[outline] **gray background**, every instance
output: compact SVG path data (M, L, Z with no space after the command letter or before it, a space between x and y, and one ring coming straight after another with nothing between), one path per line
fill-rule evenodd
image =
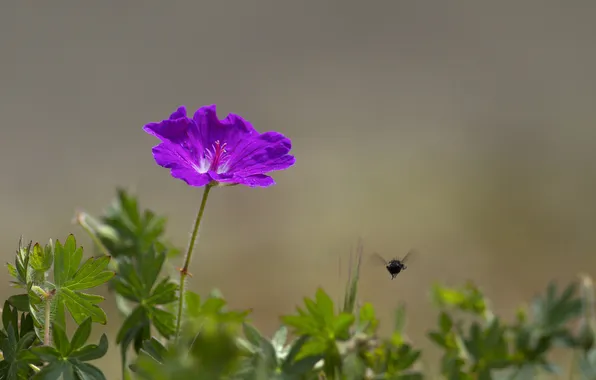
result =
M590 1L557 2L553 1L259 1L194 1L4 1L0 7L0 187L1 243L2 260L11 260L20 235L42 242L74 232L88 249L92 244L71 221L76 208L99 214L114 196L115 185L125 186L139 194L142 204L170 217L169 236L184 249L202 190L188 187L152 162L151 148L157 141L140 130L145 123L164 119L182 103L192 111L201 105L218 103L220 118L233 111L250 120L259 131L278 130L293 139L296 167L274 174L279 185L268 189L226 188L212 191L189 286L202 294L218 285L234 308L253 308L255 324L269 334L278 324L277 314L289 312L320 284L339 298L347 270L338 273L339 256L343 263L359 235L365 239L367 253L375 249L390 258L416 246L421 254L405 273L392 282L383 268L367 264L363 270L361 300L375 302L387 333L393 308L402 301L408 305L410 334L418 346L429 346L423 334L434 322L436 314L427 296L432 283L460 284L469 279L479 282L498 311L509 317L517 305L544 287L548 279L570 280L580 271L594 274L596 236L595 104L596 98L596 2ZM112 299L103 304L110 314L109 332L112 344L118 320ZM119 366L115 350L99 364ZM4 285L1 297L14 292Z

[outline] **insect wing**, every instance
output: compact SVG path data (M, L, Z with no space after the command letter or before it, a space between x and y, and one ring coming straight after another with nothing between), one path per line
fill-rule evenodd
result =
M409 251L400 261L405 264L407 262L413 258L414 257L418 255L418 252L415 250L413 249Z
M370 259L376 263L378 264L387 265L388 263L382 256L375 252L373 254L372 252Z

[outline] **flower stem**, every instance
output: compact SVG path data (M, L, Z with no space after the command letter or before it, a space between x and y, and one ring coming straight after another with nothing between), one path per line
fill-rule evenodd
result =
M188 269L190 264L193 251L201 222L210 190L213 185L209 184L205 186L205 187L201 203L195 222L187 252L185 257L184 266L180 271L179 300L176 329L176 334L175 336L176 342L178 341L181 327L182 314L184 305L185 287L185 281L188 274Z

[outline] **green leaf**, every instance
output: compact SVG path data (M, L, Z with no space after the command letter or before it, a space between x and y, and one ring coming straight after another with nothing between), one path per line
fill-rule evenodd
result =
M264 372L268 372L273 371L277 366L277 352L273 344L264 337L262 335L255 327L247 323L242 323L245 336L250 343L258 349L260 354L259 358L262 363Z
M104 375L100 369L90 364L82 362L77 361L73 361L73 367L74 371L78 377L78 378L86 380L104 380L106 379Z
M159 341L152 337L151 339L143 342L142 349L151 356L151 357L160 362L164 362L163 361L167 353L167 350Z
M356 352L350 352L345 357L343 365L347 380L361 380L366 378L366 364L360 355Z
M27 288L30 281L30 277L29 262L31 254L32 246L32 242L30 242L25 248L22 244L22 238L19 241L19 247L16 252L15 265L7 264L8 272L15 280L10 282L16 287L23 288Z
M440 313L439 318L439 325L442 333L447 333L452 330L453 325L453 321L449 315L445 312L444 311Z
M54 340L57 350L51 347L45 346L33 347L32 352L33 354L47 363L33 378L38 379L58 379L61 375L63 379L101 380L105 379L103 373L96 367L84 362L97 359L103 357L107 351L108 347L107 337L104 333L101 337L99 345L93 344L78 348L74 348L82 345L87 338L83 339L91 325L91 319L87 319L79 328L75 334L72 342L69 342L65 334L58 326L54 326Z
M151 326L155 327L160 334L166 338L170 338L175 332L175 315L168 310L167 306L177 301L178 285L168 278L164 278L157 283L157 279L164 263L166 255L164 251L158 252L156 246L151 246L147 252L140 253L133 258L125 256L121 257L119 263L120 274L112 281L113 289L121 296L134 303L130 309L134 310L128 315L117 336L117 343L121 345L122 353L127 350L130 344L134 343L134 349L138 353L142 346L142 342L150 338Z
M90 344L83 347L77 350L73 350L70 355L71 358L74 358L80 361L90 361L98 359L103 357L107 353L108 349L108 340L106 335L102 334L100 338L99 344Z
M471 283L467 283L465 286L459 289L443 287L436 284L433 289L433 297L435 302L441 307L453 307L457 309L477 315L483 315L488 309L484 296L476 286Z
M333 333L336 338L341 339L348 339L349 335L349 330L355 320L355 316L351 314L342 313L336 317L333 323Z
M289 375L302 375L312 370L314 365L324 357L321 355L316 355L310 356L297 360L297 355L301 352L304 345L310 338L307 336L301 336L291 344L291 347L289 352L281 367L283 373Z
M54 346L63 357L67 357L71 350L70 343L66 334L64 330L58 325L54 325L52 328L52 334L53 342Z
M151 321L155 327L159 332L162 336L167 337L173 336L175 332L175 316L171 313L167 311L163 310L158 307L150 307L148 310L148 314Z
M29 310L29 299L28 294L18 294L20 295L15 295L11 296L8 298L8 302L19 311L24 312L28 312Z
M45 322L45 309L49 303L54 323L64 329L66 325L66 310L70 314L77 324L81 324L86 318L91 317L93 322L106 324L106 313L97 305L105 299L100 296L83 293L82 290L96 287L106 282L114 276L114 272L106 270L111 257L106 256L90 258L81 265L83 251L81 247L77 247L74 235L69 235L64 244L57 240L54 249L54 283L46 282L43 286L45 294L35 294L35 292L29 292L30 309L40 330L42 330Z
M288 332L287 327L282 325L274 334L271 342L274 347L275 347L276 351L280 352L283 348L286 342Z
M301 360L301 359L313 356L320 356L318 355L324 356L329 346L329 341L319 338L311 338L305 342L300 351L296 356L296 360Z
M60 352L57 351L54 347L48 346L37 346L32 348L31 352L42 360L48 362L54 361L56 358L60 358L61 356Z
M165 278L152 290L150 297L146 299L145 303L149 305L161 305L168 304L174 302L178 299L176 293L178 289L178 285L170 281L169 278Z
M92 318L87 318L77 329L74 334L71 342L72 350L77 350L82 347L87 341L91 333L92 325Z
M18 324L18 312L16 308L11 308L9 302L5 301L2 311L2 321L5 331L8 331L9 326L12 324L12 326L17 326Z
M572 319L581 315L582 309L582 301L578 296L574 297L577 291L577 283L570 284L562 293L559 297L557 294L557 289L555 283L551 282L548 286L546 295L535 299L532 306L535 318L544 330L551 332L557 330L563 325Z
M10 321L6 330L0 334L0 351L2 351L3 359L0 363L0 379L25 379L30 377L33 373L32 369L28 366L31 364L40 364L38 359L28 354L30 349L36 340L36 336L30 323L27 332L22 325L20 335L16 323L13 328L13 322ZM3 314L12 314L11 310L4 308ZM29 315L22 319L31 318Z
M76 247L76 240L72 234L67 237L67 238L63 246L58 240L55 246L54 281L54 283L58 287L68 282L73 276L79 267L80 265L83 253L82 247Z
M323 318L327 326L331 325L334 317L334 308L332 299L326 294L322 288L318 288L316 293L316 297L317 309L320 314Z
M243 328L244 334L247 340L252 344L257 347L259 347L261 343L264 339L261 334L255 327L250 324L246 323L243 323Z
M363 249L362 242L360 239L357 246L357 254L356 267L352 270L353 261L352 259L352 255L350 252L350 265L348 279L346 284L346 288L344 292L344 301L342 311L346 313L353 313L355 308L358 289L358 285L360 272L361 263L363 255Z
M33 247L30 258L30 264L33 269L37 271L44 272L50 269L53 262L53 250L51 244L43 248L37 242Z
M84 229L96 239L118 260L123 257L134 258L144 255L152 246L157 244L166 252L169 258L177 255L181 252L163 238L166 222L166 218L155 215L151 210L139 210L137 198L123 189L117 189L117 199L102 217L96 219L85 213L80 214L77 219Z
M376 318L374 308L371 303L367 303L363 304L359 311L358 325L357 332L363 332L369 334L374 334L378 326L379 322Z
M142 346L142 342L145 340L150 339L150 329L151 323L145 308L139 305L124 321L117 335L116 343L121 345L121 350L127 350L131 343L135 343L134 347L136 352L139 352Z
M34 379L47 380L58 380L62 376L62 380L74 380L74 375L72 369L68 362L62 361L53 361L46 366L32 378Z
M444 348L448 348L446 337L440 333L438 332L432 331L428 333L428 335L429 339L434 342L438 345Z
M192 315L196 316L200 310L201 306L201 300L200 295L194 292L190 291L186 291L185 294L185 303L187 307L188 311Z

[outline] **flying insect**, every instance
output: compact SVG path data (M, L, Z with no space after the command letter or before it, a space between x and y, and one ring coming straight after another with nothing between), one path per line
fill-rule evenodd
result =
M387 270L390 274L392 280L401 272L408 268L405 264L415 251L411 249L403 258L399 259L400 258L395 258L388 261L381 256L377 253L373 253L373 257L382 262L385 266Z

